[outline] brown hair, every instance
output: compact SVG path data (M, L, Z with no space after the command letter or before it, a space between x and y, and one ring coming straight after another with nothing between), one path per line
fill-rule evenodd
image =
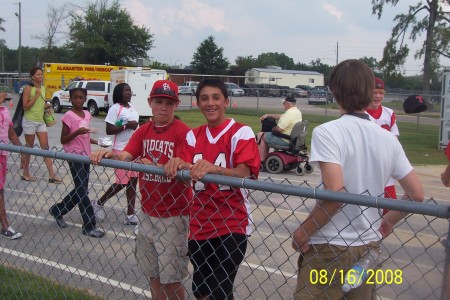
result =
M34 76L35 74L38 70L42 71L44 70L40 67L37 66L33 67L32 67L30 71L30 77Z
M374 75L371 69L363 62L359 60L351 59L353 60L346 60L338 64L333 70L330 76L330 88L336 100L341 107L341 108L350 113L363 110L369 105L373 97L374 85Z

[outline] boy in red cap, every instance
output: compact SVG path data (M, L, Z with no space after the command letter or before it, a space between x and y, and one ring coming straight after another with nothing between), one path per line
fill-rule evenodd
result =
M141 218L136 247L136 260L149 280L153 299L185 299L185 292L182 282L188 274L187 240L189 217L188 204L192 198L192 191L190 186L173 178L141 172L140 177L141 207L144 214ZM178 96L178 85L168 80L158 80L154 84L148 99L149 105L152 109L153 119L138 128L132 136L122 152L116 155L112 151L98 150L91 155L92 163L96 164L100 162L103 157L127 161L141 158L143 163L159 166L163 166L173 157L178 157L187 146L186 135L190 129L186 124L175 118L174 113L180 102Z
M366 109L366 111L369 115L371 120L383 128L389 131L398 137L399 133L398 127L396 123L396 116L393 110L387 107L381 105L384 98L385 91L384 88L384 82L379 78L375 76L375 88L373 93L373 97L372 101ZM391 178L388 182L385 188L385 198L397 199L397 196L395 186L395 181ZM388 210L383 208L383 214L386 214Z

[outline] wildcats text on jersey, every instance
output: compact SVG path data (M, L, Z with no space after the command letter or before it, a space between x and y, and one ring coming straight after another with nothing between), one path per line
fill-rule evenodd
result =
M149 156L153 159L155 160L157 158L158 161L153 161L155 164L158 163L159 159L162 155L167 156L168 159L171 159L173 156L174 142L171 142L163 140L148 139L143 141L144 156ZM154 151L159 152L159 156L155 156L151 153Z

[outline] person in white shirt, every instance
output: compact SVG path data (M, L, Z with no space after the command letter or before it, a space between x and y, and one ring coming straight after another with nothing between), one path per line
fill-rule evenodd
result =
M348 193L383 197L385 184L392 177L398 181L405 192L405 196L415 201L423 201L424 193L422 185L407 158L401 145L396 137L370 120L365 111L373 96L374 84L374 76L370 68L361 60L346 60L337 65L333 70L330 77L330 87L343 114L340 118L318 126L313 130L310 161L319 164L323 189L343 193L343 198ZM380 249L380 241L390 233L397 222L405 217L405 213L392 210L382 217L378 208L355 205L317 199L317 203L308 216L294 232L292 245L295 250L301 252L298 262L299 271L294 299L342 299L344 295L341 284L346 273L363 254L370 248ZM344 299L375 299L376 293L374 285L364 284L346 293ZM325 270L331 275L336 270L335 280L328 285L314 285L310 278L310 270Z
M114 139L112 147L113 152L117 154L121 152L125 147L138 126L139 114L130 103L132 95L131 87L125 83L120 83L114 88L113 95L113 105L109 108L107 116L105 120L106 124L106 133L109 135L114 135ZM103 208L106 201L115 195L124 188L126 188L127 204L127 212L124 221L124 225L138 225L138 219L135 212L136 189L138 178L138 172L121 169L115 169L116 181L108 189L100 199L92 201L95 213L96 219L100 221L105 218L105 212Z

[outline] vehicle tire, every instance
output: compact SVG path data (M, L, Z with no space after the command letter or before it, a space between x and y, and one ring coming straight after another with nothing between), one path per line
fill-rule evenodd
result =
M297 175L302 176L305 174L305 168L302 167L302 165L298 165L296 169L296 171L295 169Z
M192 96L195 96L196 95L196 91L194 90L192 90L191 93Z
M308 173L312 173L314 170L314 166L312 164L306 163L304 167L307 174Z
M88 103L88 109L89 113L93 116L98 116L99 114L99 109L95 101L91 100Z
M54 98L52 101L52 103L53 109L55 113L61 113L62 109L61 104L60 106L60 102L58 98Z
M274 174L278 174L282 172L284 168L282 160L278 156L272 155L273 156L269 156L266 160L265 165L268 172Z

